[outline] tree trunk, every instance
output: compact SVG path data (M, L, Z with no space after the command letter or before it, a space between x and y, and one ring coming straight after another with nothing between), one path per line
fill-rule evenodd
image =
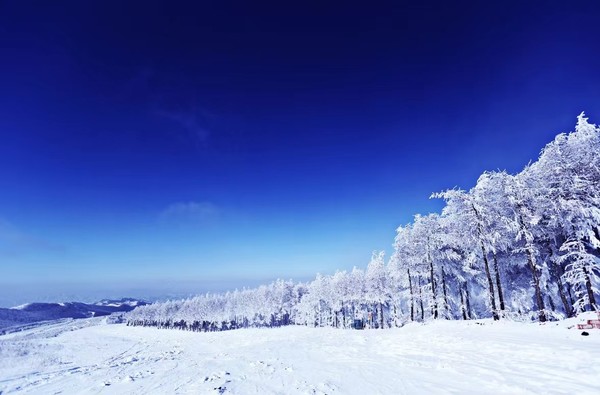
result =
M422 295L421 284L421 278L419 275L418 279L418 283L419 287L418 288L419 292L419 296L421 312L421 321L424 321L424 307Z
M556 308L553 300L551 296L551 295L548 294L548 300L550 307L550 308L554 313L556 310Z
M410 296L411 304L410 309L411 321L414 321L414 296L412 284L412 281L410 273L410 269L407 269L408 279L409 280Z
M557 280L559 291L559 295L565 311L565 313L567 317L571 317L572 315L572 309L568 302L564 291L564 287L562 281L562 280L559 276Z
M498 294L500 307L500 310L503 314L505 310L505 305L502 288L497 259L497 257L495 253L493 254L494 266L495 276Z
M481 223L482 221L478 211L473 203L470 204L477 219L477 229L484 262L484 266L488 282L490 302L494 321L499 319L498 313L496 308L494 287L490 272L489 264L485 247L484 245L483 230Z
M383 329L384 329L384 318L383 305L380 301L379 305L380 311L380 328Z
M588 301L590 309L589 311L594 311L598 308L597 307L590 278L589 273L589 272L585 266L584 265L583 269L585 284L586 289L588 297Z
M432 309L432 315L436 320L438 317L437 298L436 291L434 273L433 261L431 258L430 254L428 252L428 258L430 269L430 278L432 293L433 300Z
M486 251L482 240L481 244L481 248L483 256L485 272L487 277L489 289L489 295L491 306L494 321L495 320L499 320L499 317L496 306L495 299L494 287L490 271L489 264L487 257Z
M534 284L536 297L536 301L538 306L539 316L539 322L546 322L545 308L544 301L542 295L534 256L532 251L533 247L532 245L532 241L525 236L525 241L526 243L525 248L527 252L528 264L532 273ZM521 213L521 205L517 203L516 209L517 209L519 225L523 231L526 231L527 229Z
M463 318L463 320L467 320L466 312L466 308L464 298L463 290L461 289L459 289L460 296L461 300L461 310Z
M447 288L446 284L444 267L442 266L441 270L442 280L442 284L444 300L445 307L446 319L450 318L449 310L449 306L447 294Z
M573 306L574 306L575 302L573 298L573 294L572 293L570 284L566 283L567 292L569 297L570 305Z
M323 321L323 314L322 309L323 308L319 307L319 327L322 327Z
M465 294L466 300L467 314L469 319L473 318L472 317L472 313L470 304L470 300L468 286L468 284L465 280L464 286L465 284Z
M536 301L538 306L539 316L539 322L545 322L546 320L545 310L545 306L541 292L540 284L536 266L535 266L533 254L529 248L526 248L528 260L528 264L532 273L533 280L535 289Z
M569 303L566 297L565 292L564 285L562 281L562 277L564 273L560 264L554 263L553 265L556 271L556 279L560 298L564 308L565 313L567 317L572 317L572 304ZM554 253L550 247L550 257Z

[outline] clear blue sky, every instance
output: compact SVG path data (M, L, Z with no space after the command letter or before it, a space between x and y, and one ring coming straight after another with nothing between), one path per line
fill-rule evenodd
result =
M428 200L429 193L456 186L470 188L483 170L519 171L557 133L571 130L579 113L585 109L593 122L600 122L599 8L592 1L573 4L546 2L428 2L371 4L282 2L266 5L225 1L182 2L62 1L0 1L0 306L35 299L199 292L252 285L278 277L302 279L367 263L373 249L391 249L396 227L410 221L413 214L440 210L440 202Z

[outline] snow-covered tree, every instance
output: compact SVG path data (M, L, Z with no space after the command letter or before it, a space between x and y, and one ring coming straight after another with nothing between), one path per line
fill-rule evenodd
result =
M379 317L379 327L383 329L384 325L384 307L388 302L391 296L388 281L386 266L385 267L384 251L378 252L374 251L371 260L368 265L365 278L366 280L366 297L367 301L373 304Z
M206 294L183 300L168 301L140 307L127 314L129 324L202 331L297 324L301 325L347 327L349 320L371 318L371 327L401 325L403 320L423 321L427 318L528 317L535 315L541 321L568 316L575 312L598 309L600 281L600 130L581 113L574 132L560 134L541 151L539 158L514 175L502 171L484 172L470 190L452 189L431 195L445 200L441 214L415 215L413 222L397 228L392 255L386 267L384 252L375 252L365 269L355 267L350 272L338 271L332 275L317 274L314 280L306 283L278 280L258 287L217 294Z

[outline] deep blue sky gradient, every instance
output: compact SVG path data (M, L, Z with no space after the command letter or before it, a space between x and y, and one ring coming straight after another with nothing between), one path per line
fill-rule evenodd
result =
M470 188L483 170L519 171L557 133L572 130L577 115L585 109L593 122L600 122L599 7L593 2L435 2L356 4L331 2L262 4L230 1L174 2L71 1L58 4L44 1L2 1L0 11L0 306L31 299L49 299L132 293L148 295L195 292L253 285L277 277L305 279L316 273L367 265L372 249L391 249L396 226L409 222L414 214L439 210L441 203L429 200L429 193L456 186Z

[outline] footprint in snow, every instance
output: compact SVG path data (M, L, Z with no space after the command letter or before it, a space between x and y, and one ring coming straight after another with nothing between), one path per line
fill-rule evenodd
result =
M259 361L261 360L254 362L250 363L250 366L260 369L268 373L272 373L271 374L275 372L275 368L269 364L263 361Z
M217 391L218 394L224 394L226 390L226 387L224 386L218 386L220 387L215 387L214 390Z
M225 378L224 382L218 386L214 387L213 386L213 390L217 391L218 394L224 394L226 390L227 389L226 384L231 383L232 380L228 378L231 374L229 372L225 371L220 371L222 372L214 373L210 376L205 376L203 381L206 383L209 382L213 382L217 380L222 380Z
M295 383L297 390L304 391L303 394L312 395L328 395L333 393L337 391L337 387L333 384L325 382L326 383L318 383L316 386L304 381L300 382Z
M210 376L205 376L203 381L206 382L210 382L221 379L222 378L228 376L230 376L230 373L226 371L220 371L222 372L214 373ZM229 382L230 382L230 380L226 381Z
M72 367L74 368L67 369L67 373L70 374L80 373L81 372L81 368L79 367Z

